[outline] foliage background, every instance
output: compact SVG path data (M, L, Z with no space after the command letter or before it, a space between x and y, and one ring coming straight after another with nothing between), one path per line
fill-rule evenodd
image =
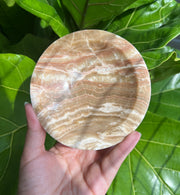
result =
M26 0L1 0L0 3L0 194L16 194L17 190L19 165L20 158L22 151L27 127L26 122L23 102L29 101L29 88L30 78L36 62L47 46L59 37L74 31L90 28L106 30L117 34L123 37L129 41L139 50L147 64L151 76L152 88L152 94L149 109L143 121L137 130L142 133L141 140L122 165L107 194L109 195L152 194L159 195L180 194L180 100L180 60L177 56L180 52L168 46L169 42L180 34L180 5L174 0L95 0ZM47 149L51 147L55 141L47 135L46 144Z

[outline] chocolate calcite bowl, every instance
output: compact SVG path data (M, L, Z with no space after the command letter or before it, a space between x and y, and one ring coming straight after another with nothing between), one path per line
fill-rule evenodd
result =
M149 74L143 58L133 45L126 40L112 33L100 30L84 30L69 34L57 40L47 48L38 61L35 68L31 79L30 92L32 105L37 116L41 124L48 133L59 142L67 146L82 149L91 149L96 150L106 148L114 145L120 142L129 134L136 129L143 119L147 110L149 104L151 91Z

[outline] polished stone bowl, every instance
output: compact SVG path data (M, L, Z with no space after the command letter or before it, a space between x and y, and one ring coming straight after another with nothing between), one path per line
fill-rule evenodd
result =
M114 145L120 142L129 134L136 129L143 119L147 110L149 104L151 91L149 74L145 62L140 54L133 45L123 38L112 33L100 30L84 30L69 34L57 40L47 48L38 61L35 68L31 79L30 92L32 105L37 116L41 124L50 135L59 142L67 146L82 149L91 149L96 150L106 148Z

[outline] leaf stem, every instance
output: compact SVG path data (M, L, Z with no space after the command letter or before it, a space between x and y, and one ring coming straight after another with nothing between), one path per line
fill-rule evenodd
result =
M81 20L80 25L80 29L82 29L84 25L85 16L87 11L89 0L86 0L83 11Z

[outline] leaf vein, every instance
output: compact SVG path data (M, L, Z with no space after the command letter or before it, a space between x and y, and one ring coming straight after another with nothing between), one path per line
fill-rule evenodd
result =
M159 12L160 18L160 19L150 22L142 24L136 25L131 26L131 28L127 28L128 26L127 25L123 28L115 32L116 33L118 33L124 30L128 30L127 29L131 30L135 30L135 29L135 28L145 26L147 25L159 23L170 15L171 13L166 15L163 17L161 17L161 15L162 9L163 9L167 6L168 6L169 3L167 3L163 8L162 6ZM140 29L136 29L137 30L142 30ZM132 14L134 12L133 10Z
M131 163L131 158L129 153L129 170L131 182L132 186L133 194L135 195L135 192L133 180L132 170Z
M174 171L180 173L180 170L173 169L164 167L153 167L156 169L164 169L170 171Z
M16 127L17 127L19 126L15 123L4 117L0 116L0 119L5 121L15 126Z
M143 139L141 137L140 141L144 142L148 142L149 143L162 145L171 147L175 147L180 148L180 145L169 144L161 142L149 140Z
M15 133L21 129L27 126L27 124L23 124L25 125L18 126L18 128L14 129L14 130L4 134L0 135L0 137L7 136L7 135Z
M10 90L22 92L29 95L30 93L27 91L20 89L18 89L10 87L4 85L0 85L0 87L2 87Z
M163 93L161 92L165 93L175 90L180 89L180 85L178 88L173 88L162 91L156 92L157 93L152 93L151 97L152 96L157 95Z
M158 174L154 168L151 164L140 151L136 148L135 149L135 150L142 158L146 163L152 170L161 183L163 183L169 192L173 195L174 195L174 194L170 188L169 187L164 181Z
M134 15L137 9L134 9L134 10L131 15L125 27L126 28L127 28L129 24L132 19L132 18Z
M2 181L3 177L4 177L6 172L11 158L12 150L12 146L14 135L13 133L11 136L10 147L10 149L8 158L6 166L3 173L0 178L0 181Z
M156 103L168 106L178 108L180 108L180 105L169 104L167 103L154 101L152 102Z
M63 27L64 28L65 28L62 23L58 20L57 21L56 17L51 17L53 16L44 13L32 8L32 7L27 6L27 5L22 2L20 3L28 10L34 11L35 12L41 15L45 15L44 16L49 18L50 19L49 24L51 20L59 24L59 26Z

